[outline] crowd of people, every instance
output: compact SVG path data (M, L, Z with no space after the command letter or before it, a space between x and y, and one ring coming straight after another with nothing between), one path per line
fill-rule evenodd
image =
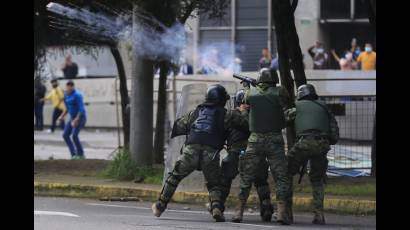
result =
M333 58L338 63L340 70L360 70L365 71L376 70L376 54L371 43L365 43L364 50L362 51L360 46L357 44L357 40L353 37L350 48L344 50L341 56L338 55L334 49L330 49L330 53L326 51L322 42L317 41L315 45L309 47L308 52L311 57L313 61L313 69L319 70L322 69L331 69L330 63L330 59Z
M46 95L46 87L41 81L37 81L35 88L34 106L35 122L35 130L41 131L44 127L43 110L45 101L51 101L53 108L51 125L49 130L46 131L49 133L53 133L57 126L63 130L63 138L67 145L72 159L84 159L84 151L78 135L83 127L84 128L86 121L86 113L81 92L75 89L75 83L71 80L67 80L65 92L60 86L58 82L55 78L50 81L52 88ZM69 121L65 123L65 116L69 113Z
M338 65L337 67L341 70L360 70L365 71L376 70L376 54L371 43L366 43L362 52L361 47L357 44L357 41L354 37L352 40L351 47L345 50L342 55L339 56L334 49L331 49L330 52L327 52L322 42L318 41L312 46L307 49L307 52L312 59L313 63L313 69L316 70L335 69L335 67L331 66L331 60L333 59ZM259 60L258 65L258 69L269 68L277 71L279 66L278 61L278 53L273 59L271 54L267 48L262 49L262 56Z

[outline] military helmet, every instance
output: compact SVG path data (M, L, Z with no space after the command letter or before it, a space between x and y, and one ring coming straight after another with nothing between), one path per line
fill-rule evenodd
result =
M257 83L273 83L273 78L272 80L271 72L269 68L262 68L259 72L259 74L256 80Z
M275 85L278 83L279 83L279 78L276 70L267 68L263 68L259 71L259 75L257 79L257 83L269 83Z
M314 86L311 84L304 84L300 86L299 86L297 90L297 99L300 100L305 97L310 96L314 98L317 98L318 96L316 93Z
M244 89L241 89L237 91L234 98L234 104L235 108L238 107L243 103L243 98L244 100L245 93Z
M212 104L216 104L225 105L226 101L230 99L230 97L227 92L225 88L221 85L220 84L216 84L208 87L206 94L205 102L208 103Z

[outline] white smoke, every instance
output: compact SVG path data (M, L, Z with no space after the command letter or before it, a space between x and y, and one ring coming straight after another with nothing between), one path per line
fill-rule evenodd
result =
M102 13L95 13L83 8L64 6L60 4L51 2L47 6L47 10L65 17L68 20L55 20L53 26L62 29L71 29L80 31L90 36L97 36L110 41L131 43L137 55L153 60L167 60L174 63L178 63L180 52L185 46L186 42L186 36L184 26L178 22L170 27L167 27L152 16L136 12L135 15L137 19L133 26L132 19L132 12L127 12L113 16L109 16ZM153 27L161 28L161 33Z
M199 46L197 56L195 57L198 64L198 68L201 73L210 74L217 74L226 76L235 73L241 72L241 60L233 54L237 53L238 46L230 42L215 42L213 43L204 44Z

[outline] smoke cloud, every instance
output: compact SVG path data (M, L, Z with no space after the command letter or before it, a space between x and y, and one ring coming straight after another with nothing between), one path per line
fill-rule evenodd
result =
M99 40L104 40L115 42L124 42L131 43L136 55L153 60L167 60L173 63L178 63L180 52L185 46L186 42L186 33L183 25L178 22L170 27L167 27L152 16L135 11L136 22L132 24L132 12L124 12L120 14L116 12L112 12L114 16L110 16L103 13L96 13L84 8L66 6L52 2L47 5L47 10L61 16L66 19L56 19L52 22L52 26L63 29L79 31L89 36L98 36ZM156 29L160 28L161 32Z
M207 74L218 74L226 76L235 73L241 72L241 60L237 57L235 55L241 47L230 42L224 41L226 42L216 42L203 44L199 46L197 55L195 57L198 64L199 72Z

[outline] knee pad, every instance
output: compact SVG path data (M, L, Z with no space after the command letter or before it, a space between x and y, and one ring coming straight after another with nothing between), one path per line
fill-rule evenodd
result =
M174 187L177 187L180 181L182 180L183 176L173 174L173 172L170 172L168 177L167 178L165 182L170 185Z

